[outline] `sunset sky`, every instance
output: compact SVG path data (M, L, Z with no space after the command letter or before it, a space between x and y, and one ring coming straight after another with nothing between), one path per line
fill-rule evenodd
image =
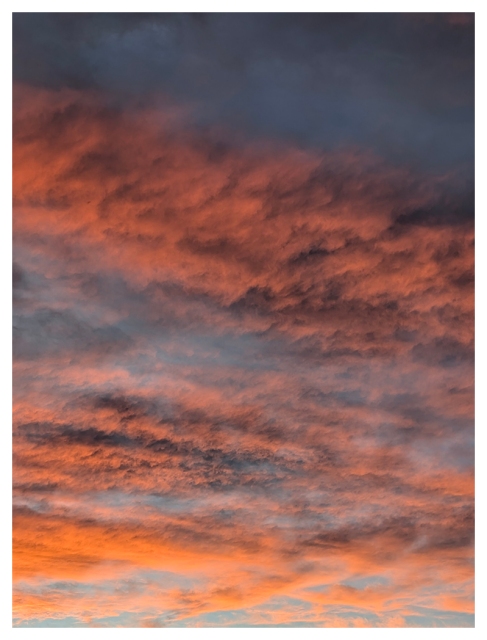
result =
M13 625L27 627L192 627L243 626L338 627L473 627L474 621L474 14L13 14L13 24Z

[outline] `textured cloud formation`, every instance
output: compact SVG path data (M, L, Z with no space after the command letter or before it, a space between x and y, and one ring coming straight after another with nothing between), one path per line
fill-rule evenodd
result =
M373 149L387 158L431 169L450 169L465 164L472 170L474 154L473 104L474 100L474 14L175 14L145 14L14 14L14 74L17 79L37 86L107 91L112 102L166 103L179 105L178 117L196 125L215 127L234 138L237 129L255 137L284 138L296 144L339 148L358 145Z
M168 100L134 102L113 69L119 47L138 69L140 28L190 35L202 29L197 45L178 41L172 49L215 46L212 60L228 66L220 48L228 35L215 18L99 16L44 18L33 44L16 35L17 79L14 90L14 625L53 626L473 626L474 570L473 380L474 242L472 181L463 161L431 174L397 163L358 134L355 145L296 145L271 127L266 136L249 135L244 122L234 140L198 122L189 127L185 109L201 107L182 80L162 79ZM432 29L439 41L421 44L434 58L445 50L460 64L470 47L462 30L469 29L469 16L427 18L399 17L406 28ZM296 41L290 59L306 65L323 29L349 33L350 17L312 27L303 16L294 27L311 38ZM240 27L273 33L259 59L274 63L285 48L287 23L251 16ZM158 47L154 64L133 88L134 95L146 96L159 64L176 70ZM364 47L380 25L372 17L356 18ZM63 20L74 29L68 45L54 36ZM36 68L25 51L36 44L43 53ZM16 17L14 26L24 34L34 16ZM235 65L250 63L235 41ZM59 48L78 58L52 60ZM220 35L212 46L204 28ZM340 45L332 39L327 46L338 56ZM209 92L218 96L219 74Z

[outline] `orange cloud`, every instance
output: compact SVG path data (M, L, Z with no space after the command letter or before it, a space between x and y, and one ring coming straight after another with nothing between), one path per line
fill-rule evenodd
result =
M454 184L452 175L422 178L363 153L313 153L272 145L232 147L180 128L171 114L138 109L123 112L106 108L98 95L17 87L14 93L14 549L15 619L19 623L72 616L81 624L102 626L116 616L121 626L210 625L215 615L223 623L347 626L406 626L447 616L472 614L473 548L473 227L456 218L456 197L441 195Z

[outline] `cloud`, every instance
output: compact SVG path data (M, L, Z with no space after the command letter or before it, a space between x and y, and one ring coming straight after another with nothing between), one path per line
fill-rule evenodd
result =
M14 157L14 505L15 624L56 624L67 618L81 625L305 624L312 626L438 624L455 619L471 625L473 586L473 227L469 210L469 186L459 182L457 200L445 175L433 177L395 166L367 152L305 150L281 144L228 144L197 129L180 129L164 111L151 108L108 108L99 92L15 88ZM388 585L369 585L370 576L379 576Z
M256 140L264 136L312 147L332 149L353 145L372 149L391 160L435 170L456 167L464 163L473 168L474 25L473 14L457 14L454 19L447 14L432 14L424 18L411 14L239 14L47 14L16 14L13 20L13 71L15 81L51 88L68 87L77 90L103 90L111 104L132 102L177 105L184 120L205 129L224 129L229 139L239 134Z

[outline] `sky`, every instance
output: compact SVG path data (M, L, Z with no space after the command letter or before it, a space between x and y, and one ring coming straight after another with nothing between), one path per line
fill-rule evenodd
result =
M13 625L23 627L474 627L474 14L135 14L14 14L13 22Z

